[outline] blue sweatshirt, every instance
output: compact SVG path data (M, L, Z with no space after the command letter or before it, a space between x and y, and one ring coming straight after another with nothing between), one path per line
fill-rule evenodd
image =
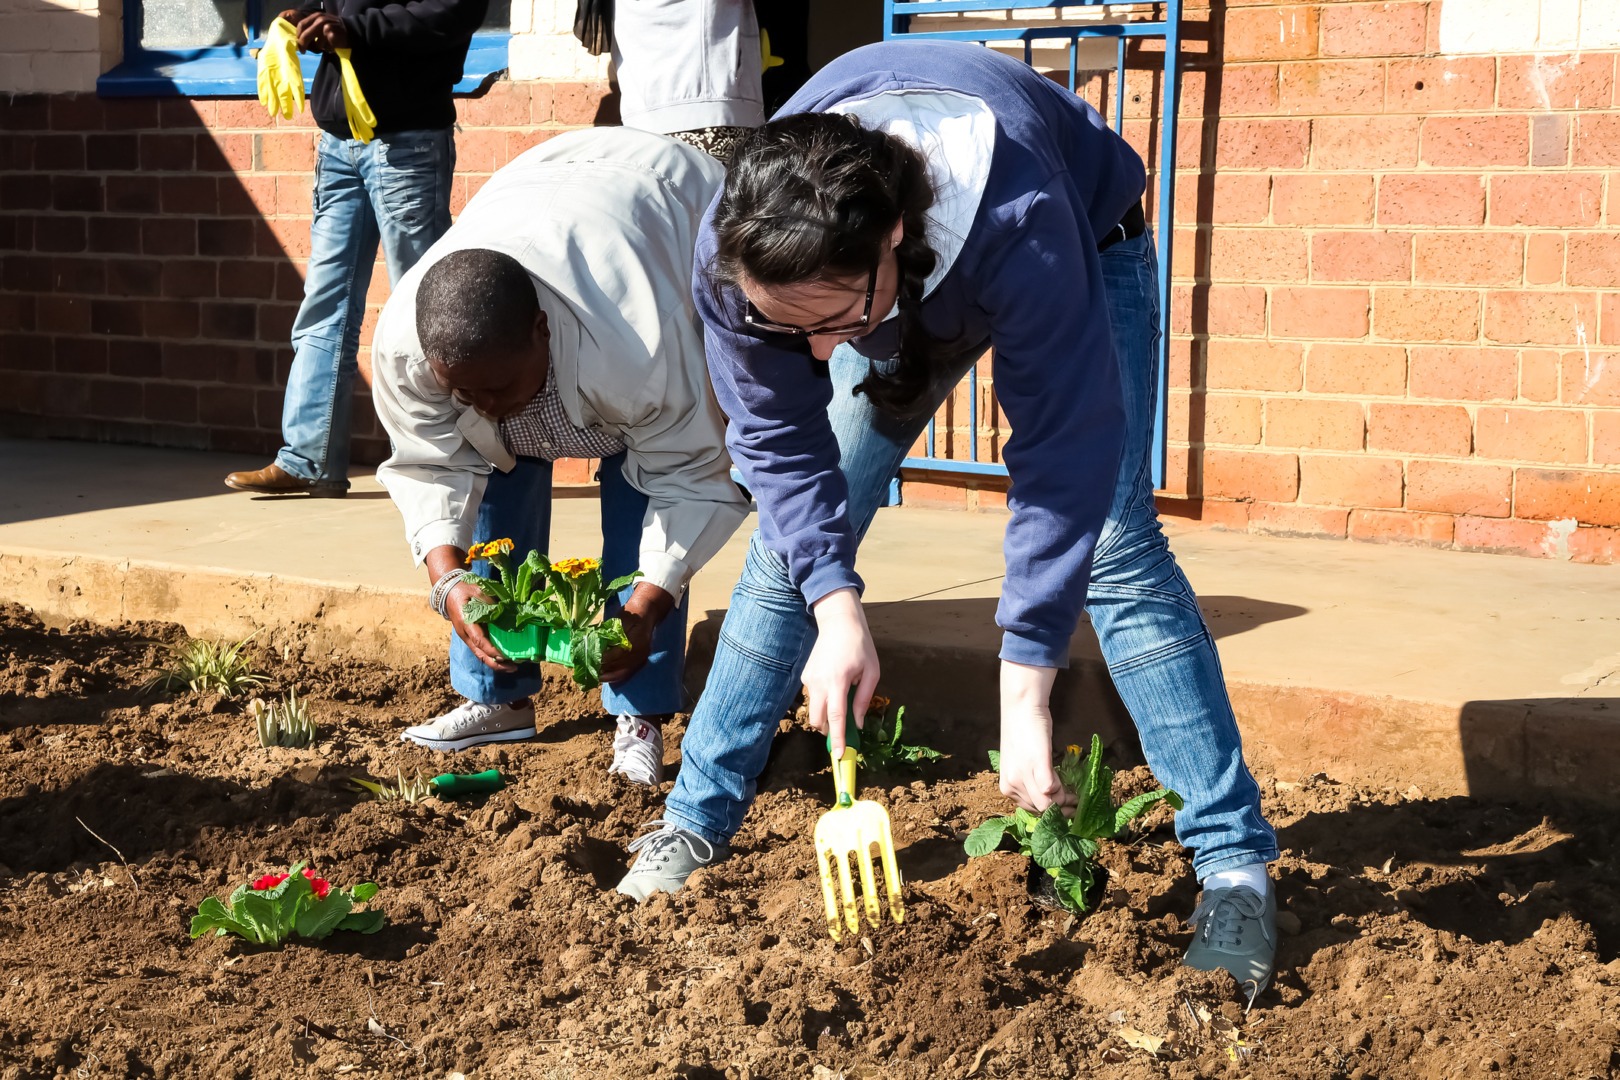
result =
M1062 667L1085 600L1094 549L1115 491L1125 420L1096 244L1143 194L1146 174L1140 158L1084 101L1015 60L978 45L947 42L888 42L856 49L821 69L777 115L814 112L887 90L944 88L983 100L995 117L995 146L982 200L964 248L921 308L924 326L943 342L992 345L995 390L1013 431L1003 455L1012 480L1005 546L1006 576L996 621L1004 631L1001 658L1030 665ZM729 419L727 446L759 505L763 539L788 565L790 577L809 604L842 587L862 588L854 569L856 538L846 514L847 488L828 417L831 383L803 343L747 327L741 290L714 291L706 272L715 251L712 205L697 243L694 299L706 329L707 359L719 403ZM898 344L894 320L849 344L868 358L893 356Z

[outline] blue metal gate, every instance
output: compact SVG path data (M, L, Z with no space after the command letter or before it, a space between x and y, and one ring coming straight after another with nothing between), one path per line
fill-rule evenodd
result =
M1158 389L1152 457L1153 483L1161 489L1164 483L1170 304L1170 268L1179 86L1178 65L1181 0L1159 0L1164 17L1151 21L1090 22L1059 24L1020 21L1015 24L949 28L937 22L913 29L913 19L922 16L963 16L975 13L1007 16L1030 7L991 0L884 0L884 38L927 38L974 41L989 45L994 42L1021 42L1025 63L1033 63L1034 42L1056 40L1065 43L1068 64L1067 79L1070 92L1077 91L1080 41L1087 38L1116 39L1113 127L1124 134L1126 43L1131 38L1163 38L1164 45L1157 180L1156 227L1161 335L1156 378ZM957 473L1006 476L1005 465L980 460L977 364L966 376L969 419L968 460L937 455L936 419L928 423L924 456L906 458L902 466ZM1033 10L1062 12L1064 8L1118 8L1123 0L1060 0Z

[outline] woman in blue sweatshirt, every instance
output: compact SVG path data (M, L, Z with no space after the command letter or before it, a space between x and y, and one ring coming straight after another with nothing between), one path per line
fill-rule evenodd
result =
M694 869L728 855L781 717L804 684L812 724L842 750L849 689L859 719L880 674L854 568L856 548L910 445L974 359L993 347L996 394L1013 430L1004 455L1012 481L1001 601L1001 790L1031 812L1068 798L1053 769L1049 696L1083 608L1090 614L1114 681L1136 724L1154 774L1186 799L1176 824L1205 888L1188 963L1227 969L1258 990L1273 971L1275 901L1264 867L1278 852L1246 764L1212 639L1158 526L1149 473L1158 318L1155 262L1141 207L1146 175L1140 157L1084 102L1015 60L976 45L911 41L858 48L822 69L769 124L744 140L697 243L695 288L714 388L729 420L728 447L760 507L760 524L722 629L714 664L682 745L682 766L660 829L632 845L641 854L619 888L634 897L677 888Z

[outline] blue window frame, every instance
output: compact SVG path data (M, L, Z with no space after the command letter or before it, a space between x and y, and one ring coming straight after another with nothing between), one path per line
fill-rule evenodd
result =
M264 30L279 12L298 5L297 0L124 0L123 61L97 80L97 95L104 97L198 96L257 96L257 52L264 42ZM473 38L457 93L471 93L508 67L510 0L492 0L485 24ZM302 54L306 87L313 78L319 54Z

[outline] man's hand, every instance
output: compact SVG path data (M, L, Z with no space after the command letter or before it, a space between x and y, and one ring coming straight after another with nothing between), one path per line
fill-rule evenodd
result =
M644 667L651 656L653 631L675 607L675 598L662 588L645 582L637 582L631 597L619 615L630 643L629 649L613 649L604 657L601 675L602 682L612 684L630 679Z
M819 635L802 675L807 701L809 727L828 735L832 757L838 759L846 745L845 726L852 712L857 727L864 728L864 716L879 679L880 669L874 643L856 589L839 589L819 600L813 608ZM850 700L851 687L855 688L853 704Z
M1056 672L1054 668L1034 667L1003 660L1001 667L1001 725L1000 790L1027 811L1039 814L1055 802L1068 811L1074 807L1074 796L1063 787L1053 765L1050 695Z
M296 24L298 46L300 50L325 53L337 49L349 47L346 28L339 16L324 12L314 12L306 16Z
M445 609L456 633L481 661L494 670L507 673L517 672L518 666L499 651L482 626L466 621L462 612L463 604L475 597L491 600L471 583L464 579L457 582L447 597ZM446 573L466 566L466 552L453 545L446 544L431 549L423 559L430 583L438 582Z
M483 626L465 620L462 610L463 604L476 597L488 601L494 599L483 594L476 586L462 579L450 592L446 604L446 609L456 633L469 648L485 665L498 672L515 673L518 669L518 665L503 655L489 637Z

